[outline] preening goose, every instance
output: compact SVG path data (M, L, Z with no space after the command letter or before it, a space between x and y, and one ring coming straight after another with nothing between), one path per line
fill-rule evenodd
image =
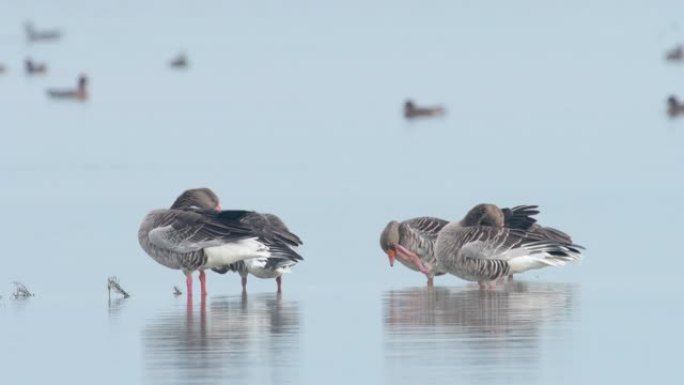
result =
M428 277L427 286L433 286L433 276L444 274L437 269L437 265L433 250L435 241L440 230L447 225L448 221L433 217L419 217L400 222L396 221L389 222L381 233L380 242L381 249L388 255L390 266L394 266L394 261L398 260L407 267L415 271L420 271Z
M144 251L159 263L170 268L182 270L185 275L188 296L192 295L192 272L199 270L202 292L202 296L206 295L206 286L204 270L224 267L246 259L271 257L297 259L302 259L290 246L291 242L288 235L279 233L276 229L266 225L260 227L254 219L258 214L251 211L235 210L220 211L220 205L215 194L208 189L194 189L186 191L178 197L170 209L160 209L151 211L144 219L140 227L138 235L139 242Z
M444 273L439 267L434 252L434 245L438 234L449 222L440 218L428 217L419 217L400 222L390 221L381 234L380 242L382 250L388 255L391 267L397 259L404 265L413 270L423 272L427 277L429 286L433 285L433 278ZM533 216L539 213L536 205L524 205L501 209L493 204L482 203L471 208L461 221L457 222L460 227L481 226L487 226L497 228L508 228L529 231L537 234L541 237L546 237L571 243L569 236L561 231L551 228L539 226Z

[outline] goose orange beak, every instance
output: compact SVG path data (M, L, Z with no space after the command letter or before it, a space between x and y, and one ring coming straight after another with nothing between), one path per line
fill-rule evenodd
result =
M389 259L390 266L393 267L396 257L396 250L393 248L391 248L387 250L387 254Z
M430 271L423 263L418 255L404 247L400 245L396 245L395 248L398 249L399 257L403 260L408 261L414 264L418 269L418 270L427 275L430 275Z

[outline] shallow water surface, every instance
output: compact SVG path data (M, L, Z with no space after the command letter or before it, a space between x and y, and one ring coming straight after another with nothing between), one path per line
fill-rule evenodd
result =
M300 312L298 303L270 294L260 294L251 296L215 297L196 306L187 302L160 314L144 326L142 332L142 344L146 378L152 382L156 379L161 383L219 383L238 380L247 382L276 381L283 383L297 383L300 339Z
M507 287L494 291L482 291L475 287L463 288L418 288L388 291L383 298L385 339L384 348L385 359L390 373L390 382L436 381L446 377L463 380L469 383L502 383L508 379L516 383L536 382L545 350L543 344L567 344L572 338L573 314L577 307L576 286L569 284L511 282Z
M663 62L663 52L684 40L684 1L477 2L444 0L428 1L228 2L55 0L5 3L0 11L0 60L9 70L0 76L0 240L0 381L4 384L169 384L418 384L607 384L684 383L680 360L683 337L681 229L679 214L684 211L684 120L666 118L664 101L671 92L684 98L684 66ZM401 266L391 268L377 241L386 222L425 215L459 220L470 207L482 202L540 205L540 223L566 231L587 250L582 264L527 272L499 290L485 292L452 276L437 277L434 288L426 288L424 277ZM304 240L303 261L284 280L284 293L277 297L273 280L250 279L247 296L241 296L239 276L208 274L209 297L173 297L173 286L185 287L182 274L157 264L140 249L136 237L141 218L151 209L169 206L183 189L210 186L220 197L224 207L276 213ZM85 103L53 102L44 95L47 87L70 87L80 72L89 74L91 98ZM406 122L400 112L406 97L425 105L443 103L448 110L444 118ZM63 27L65 39L55 44L28 44L21 27L30 18L37 27ZM114 274L132 295L129 299L107 298L106 282ZM49 64L45 76L25 76L21 63L27 57ZM181 50L187 52L191 66L183 72L169 70L167 62ZM37 295L24 299L11 298L12 281L22 281Z

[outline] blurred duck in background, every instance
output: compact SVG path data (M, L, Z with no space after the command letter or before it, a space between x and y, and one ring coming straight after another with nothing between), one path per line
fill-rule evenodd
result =
M171 60L169 64L171 68L176 69L187 69L189 65L189 62L187 56L184 52L179 53L174 59Z
M25 61L25 70L27 75L36 75L45 74L47 71L47 67L45 63L40 63L34 62L31 58L27 58Z
M39 30L34 27L32 21L28 21L24 23L24 27L27 39L30 42L48 42L55 41L60 39L62 35L61 31L57 29L51 29Z
M74 100L83 101L88 98L87 87L88 80L85 74L81 74L78 79L77 87L74 89L48 89L47 94L50 98L57 99L70 99Z
M675 62L679 62L684 61L684 47L681 46L683 45L677 45L677 46L666 52L666 53L665 57L667 61Z
M2 74L6 72L7 70L7 68L2 64L0 64L0 74Z
M684 114L684 104L674 95L670 95L667 100L668 108L668 115L673 118L678 116Z
M420 117L432 117L441 116L445 114L445 110L442 106L422 107L418 107L411 99L407 99L404 104L404 118L410 119Z

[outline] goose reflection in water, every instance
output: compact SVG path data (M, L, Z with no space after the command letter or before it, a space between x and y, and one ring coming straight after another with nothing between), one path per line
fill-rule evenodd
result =
M402 383L409 383L414 375L416 381L446 376L470 382L507 383L534 380L538 374L537 368L541 366L543 342L551 341L550 347L544 348L553 350L553 340L570 339L572 311L576 306L574 297L575 287L569 284L529 283L513 281L502 290L492 291L481 291L474 288L414 288L386 292L384 298L385 360L391 377ZM544 356L544 361L553 361L554 366L562 367L566 354L553 351L554 356ZM411 367L421 367L420 373L412 372Z
M184 309L162 314L144 328L142 340L148 379L162 383L223 383L231 379L246 383L267 381L272 382L297 382L295 365L290 365L298 360L300 310L297 302L289 301L269 293L263 295L215 297L208 306L204 300L197 307L188 302Z

